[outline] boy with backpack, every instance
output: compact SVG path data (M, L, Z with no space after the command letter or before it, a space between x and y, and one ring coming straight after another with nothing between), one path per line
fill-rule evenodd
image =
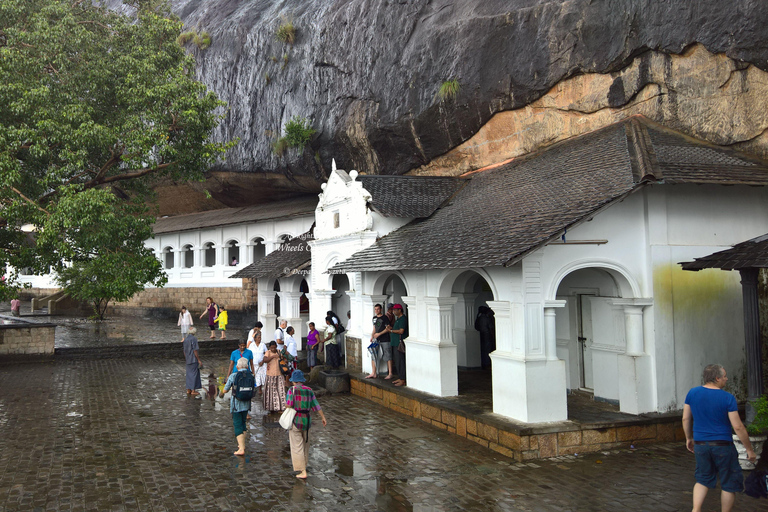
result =
M243 357L237 361L237 371L229 375L229 377L220 395L221 399L228 390L232 389L230 405L230 411L232 415L234 431L238 446L238 450L234 452L234 455L245 455L245 437L247 416L251 406L251 401L255 388L255 379L253 375L249 370L249 360Z

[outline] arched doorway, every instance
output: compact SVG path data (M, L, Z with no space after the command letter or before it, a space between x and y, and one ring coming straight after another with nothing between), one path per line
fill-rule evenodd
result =
M481 273L471 270L456 271L449 274L441 287L441 296L449 295L456 299L453 308L453 326L452 337L456 347L456 360L458 376L458 395L470 397L473 402L485 408L492 409L493 405L492 382L492 367L490 355L495 349L495 341L496 333L494 312L488 304L496 299L492 286ZM483 311L482 319L478 318L478 311Z
M350 309L350 299L347 293L350 289L350 285L348 277L344 274L334 274L333 276L331 285L334 292L333 293L331 303L331 309L335 312L345 325L347 321L347 314Z
M626 352L625 325L624 310L616 301L632 289L627 279L620 273L614 270L595 266L577 269L565 275L559 282L556 293L557 300L566 300L566 307L556 309L555 325L558 358L566 362L566 382L569 390L579 390L593 395L596 400L619 404L619 357Z
M405 284L401 278L396 275L392 275L385 280L381 294L387 297L384 306L386 312L386 305L400 303L404 308L404 314L408 315L407 306L402 299L405 296L407 296L407 292Z
M276 320L276 325L271 328L276 329L279 323L277 319L279 319L281 314L281 309L280 298L278 293L276 293L280 291L280 285L278 280L275 281L273 288L274 293L275 291L274 300L274 313Z

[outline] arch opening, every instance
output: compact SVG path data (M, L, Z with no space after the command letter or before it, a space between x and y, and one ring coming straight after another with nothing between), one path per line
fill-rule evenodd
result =
M203 248L204 256L204 267L213 267L216 262L216 250L214 244L211 242L209 242L203 245L204 249Z
M183 268L192 268L194 265L194 253L192 244L188 244L182 247L182 262Z

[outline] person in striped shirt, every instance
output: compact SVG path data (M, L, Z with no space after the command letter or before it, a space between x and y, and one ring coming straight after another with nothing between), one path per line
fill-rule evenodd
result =
M306 469L309 451L309 431L311 424L310 411L316 411L320 414L323 426L328 423L312 389L302 383L306 382L302 370L294 370L290 379L293 385L288 392L286 400L286 407L290 407L296 410L293 424L289 432L289 437L293 469L300 472L296 477L300 479L307 479Z

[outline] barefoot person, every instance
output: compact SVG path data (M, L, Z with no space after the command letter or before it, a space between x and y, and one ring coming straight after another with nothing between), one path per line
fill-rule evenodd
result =
M294 385L289 389L285 405L296 410L293 424L289 432L289 439L293 469L300 472L296 477L303 480L307 478L307 466L309 450L309 431L311 424L310 411L316 411L320 414L323 426L327 424L326 418L311 388L302 384L306 381L302 370L295 370L292 374L290 380Z
M263 406L266 411L280 411L284 410L286 397L284 382L280 369L279 364L280 355L277 350L277 343L271 340L268 345L268 349L263 358L263 362L267 367L265 383L263 387Z
M202 387L200 375L200 369L201 363L198 352L199 348L196 336L196 327L190 327L186 336L183 341L183 351L185 356L186 366L186 391L188 396L198 396L199 394L196 390Z
M250 400L246 401L238 400L233 392L231 397L230 410L233 420L234 433L238 444L238 450L233 453L235 455L245 455L245 439L247 415L251 405ZM245 358L240 358L237 362L237 371L230 375L220 396L223 398L224 394L232 388L239 373L249 371L249 360Z
M383 346L385 346L389 349L384 354L388 367L388 374L385 378L392 379L392 361L389 334L385 329L389 323L387 316L383 314L383 309L381 304L374 305L374 315L372 320L373 328L370 339L370 343L368 350L371 356L372 372L365 378L378 378L379 355Z
M216 328L214 320L218 315L219 313L218 307L211 297L206 297L206 307L205 311L201 314L199 318L202 319L207 313L208 317L208 323L210 328L211 334L210 338L213 339L215 338L215 330Z

